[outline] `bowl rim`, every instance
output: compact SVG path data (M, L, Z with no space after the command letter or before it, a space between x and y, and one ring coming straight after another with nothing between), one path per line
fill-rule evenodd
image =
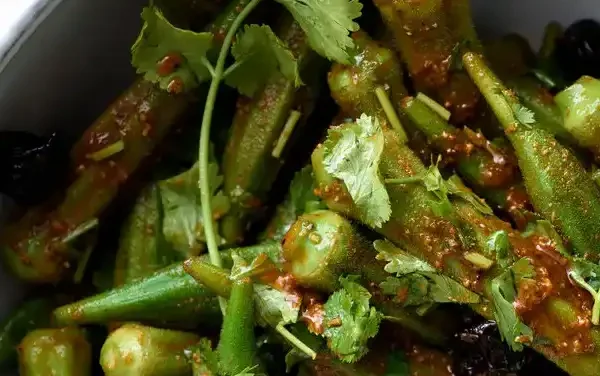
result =
M20 15L20 19L15 23L13 29L9 32L7 40L0 45L0 74L2 73L29 38L34 34L38 27L52 12L64 0L36 0L24 13Z

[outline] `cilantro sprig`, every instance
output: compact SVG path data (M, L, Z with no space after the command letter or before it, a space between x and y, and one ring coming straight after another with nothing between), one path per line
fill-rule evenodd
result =
M492 297L493 311L494 317L503 340L507 342L513 351L523 351L523 343L531 343L533 340L533 330L523 323L520 319L513 304L516 300L517 296L517 285L524 279L529 279L535 277L535 272L529 260L524 257L515 262L510 268L500 275L492 280L490 286Z
M378 252L377 259L388 261L383 270L396 276L388 277L380 286L384 294L394 296L396 301L405 306L424 306L434 303L457 303L468 304L480 302L480 296L472 292L456 281L440 273L431 265L401 250L386 240L376 240L373 245Z
M575 283L590 293L594 301L591 321L595 325L600 325L600 266L584 259L576 259L571 262L571 266L568 275Z
M327 140L324 144L324 166L328 173L344 182L363 220L372 227L381 227L383 223L387 222L391 215L391 206L389 197L378 168L384 146L384 137L382 129L378 121L371 117L364 114L353 123L330 129Z
M358 361L368 352L367 341L378 333L380 323L383 317L375 308L370 306L371 294L362 286L356 282L356 277L351 276L346 278L339 278L342 288L333 293L324 305L325 313L324 320L326 324L324 335L328 340L328 345L331 351L342 361L348 363Z

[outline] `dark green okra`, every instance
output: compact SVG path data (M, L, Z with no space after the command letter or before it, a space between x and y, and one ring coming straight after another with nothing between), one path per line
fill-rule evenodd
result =
M480 96L473 84L464 73L451 69L452 59L456 46L464 43L477 50L482 49L472 24L469 0L457 0L449 2L441 0L428 0L416 2L388 0L376 0L375 3L388 29L393 32L394 40L397 50L406 64L416 89L427 94L448 108L457 122L462 123L473 115L479 101Z
M31 332L26 336L18 347L20 366L20 376L46 376L50 375L79 376L91 376L91 348L82 329L72 327L60 329L39 329Z
M504 79L510 79L522 76L528 73L535 65L536 61L536 57L529 43L525 38L518 34L508 34L501 37L483 43L485 57L495 71L497 71L499 76Z
M587 76L582 77L573 84L555 96L555 101L562 115L564 129L570 133L577 141L579 145L590 150L598 160L600 156L600 81L594 78Z
M235 376L243 371L253 369L254 372L259 371L254 368L258 366L257 346L254 331L254 294L253 284L250 278L246 277L239 280L233 281L227 307L227 311L223 322L217 351L219 362L219 370L221 375L228 376Z
M600 255L600 242L596 234L597 225L600 221L600 191L590 176L574 154L567 148L561 145L553 135L536 125L539 121L528 108L523 105L516 96L501 83L484 63L481 57L473 53L466 53L463 57L464 66L480 89L504 128L506 134L514 148L528 193L535 209L556 226L567 240L569 247L575 255L590 257L597 259Z
M589 317L586 299L569 280L567 274L568 261L561 256L553 240L545 234L534 232L526 236L513 230L510 225L491 215L484 214L475 206L460 197L451 197L449 210L439 211L440 199L435 197L419 180L427 171L416 155L407 148L404 140L393 131L383 129L383 135L385 143L379 165L379 172L384 180L390 181L386 186L392 210L390 219L381 226L372 228L411 254L435 266L443 273L484 297L486 302L493 302L496 298L489 287L497 277L503 273L503 259L527 257L535 268L542 267L549 274L537 274L531 288L543 289L545 277L561 288L548 290L543 301L526 303L539 308L532 311L532 315L525 316L524 323L531 326L535 337L546 338L563 352L558 353L553 346L535 345L534 347L571 374L582 376L600 371L600 364L595 353L583 357L570 346L562 347L574 335L591 344L597 344L598 328L579 329L572 333L564 330L577 322L577 317ZM313 153L312 160L315 174L323 200L331 210L337 211L368 225L353 201L344 183L327 173L323 160L325 151L321 144ZM504 256L488 244L497 232L506 233L509 244ZM492 261L491 267L482 268L468 259L469 254L479 254ZM491 320L494 316L488 304L473 307L476 311ZM544 257L539 256L539 248L545 249ZM413 182L400 183L411 177Z
M37 298L26 301L13 312L0 326L0 370L2 370L17 365L17 354L16 347L28 333L34 330L49 326L52 312L55 306L55 302L53 298Z
M103 345L100 356L100 363L106 376L136 376L140 375L151 376L189 376L192 372L192 366L185 354L185 350L197 343L200 339L197 335L173 330L160 329L133 323L129 323L122 326L110 334Z
M74 181L67 190L62 202L52 210L41 215L36 212L29 213L20 220L2 230L1 247L5 265L23 280L39 283L53 283L63 279L72 265L72 250L63 240L74 229L99 216L117 194L119 189L142 161L164 137L189 104L190 96L170 94L151 83L139 78L86 130L72 151ZM249 0L235 0L229 4L217 20L207 28L220 36L229 28ZM90 158L90 154L112 145L117 145L120 140L124 149L107 158L97 161ZM221 43L223 39L217 37L214 42Z
M486 199L489 204L512 216L516 223L523 224L526 220L524 212L530 209L529 200L523 186L521 177L516 160L511 150L501 145L490 142L480 133L476 133L466 128L461 130L449 124L427 105L418 99L406 98L403 102L403 109L413 122L427 137L430 142L447 161L454 163L459 174L474 191Z
M204 286L199 284L185 272L182 263L175 263L147 277L67 305L57 308L53 314L57 323L65 325L84 324L102 324L115 321L137 321L155 323L163 325L194 327L202 323L219 321L221 316L215 294ZM265 253L273 260L279 260L281 247L278 243L266 243L256 246L234 249L243 259L251 261L261 253ZM231 264L230 251L225 251L221 253L225 262ZM207 255L200 258L208 261Z
M339 278L346 274L360 275L365 283L377 285L384 281L389 274L383 270L385 263L376 260L376 254L371 242L367 241L349 221L340 215L328 210L321 210L302 215L289 230L283 242L283 254L285 267L295 278L301 286L310 287L329 292L335 291L339 286ZM429 343L442 344L450 333L451 324L447 319L443 327L436 319L436 313L425 318L419 317L412 309L404 309L388 302L376 293L374 305L386 315L394 317L394 321L418 334Z
M280 137L286 138L285 132L289 132L288 125L296 123L295 132L306 123L307 118L313 110L316 94L310 92L312 84L320 69L315 67L318 57L309 47L305 34L290 15L285 15L278 33L279 37L288 45L298 61L304 79L309 85L297 89L295 82L287 80L277 73L270 78L263 90L254 96L249 103L241 103L233 121L231 132L223 158L224 191L231 198L231 208L221 223L221 232L227 243L237 243L241 241L248 226L256 217L283 164L282 150L276 151L276 146ZM285 150L289 150L288 142L283 141Z

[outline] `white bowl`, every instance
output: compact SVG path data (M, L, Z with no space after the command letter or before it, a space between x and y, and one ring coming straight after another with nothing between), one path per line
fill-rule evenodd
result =
M2 25L12 25L12 29L0 31L0 129L19 129L33 131L61 128L84 127L90 124L115 97L130 84L134 74L129 62L129 49L141 26L139 14L142 7L149 0L0 0L0 15L13 14L20 19L12 21L0 19ZM551 20L556 20L566 25L579 18L600 18L600 4L595 0L553 0L473 0L475 19L481 34L486 35L514 31L526 36L534 46L538 46L545 24ZM4 318L21 298L25 288L19 283L0 269L0 319ZM0 196L0 219L11 207L9 200ZM17 1L22 5L15 11Z

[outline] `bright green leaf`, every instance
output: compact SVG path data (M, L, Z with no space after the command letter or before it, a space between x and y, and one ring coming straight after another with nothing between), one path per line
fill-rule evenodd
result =
M364 114L356 122L339 127L330 130L325 145L324 166L328 173L344 182L364 222L373 227L379 227L390 219L391 211L390 199L378 169L379 164L384 145L384 139L382 130L377 120Z
M406 306L419 306L430 303L476 303L480 301L480 297L453 279L437 272L437 270L427 263L401 250L388 241L378 240L374 242L375 249L379 252L376 259L388 261L383 270L396 275L396 277L388 277L380 286L384 294L394 296L396 301Z
M212 45L213 35L207 32L199 33L181 29L174 26L164 17L158 8L152 7L147 7L141 12L144 23L140 34L132 49L132 64L138 73L143 74L146 80L159 84L162 89L177 92L171 85L179 80L183 86L183 90L187 91L193 89L203 82L211 78L210 74L203 61ZM162 71L161 64L168 57L180 60L173 68Z
M259 323L264 326L268 325L275 327L280 324L295 323L298 319L301 300L299 296L292 296L286 292L278 290L268 285L254 283L254 299Z
M367 343L369 339L374 337L378 332L382 316L374 307L370 307L370 302L371 295L367 290L352 279L340 278L342 288L331 295L324 306L325 312L324 321L326 325L324 335L328 340L328 346L332 353L344 362L349 363L357 361L368 352Z
M210 340L202 338L199 343L185 350L184 353L192 365L194 375L217 376L218 374L218 356L217 352L213 350Z
M275 74L281 75L292 82L298 87L302 84L299 73L298 62L292 53L287 47L273 32L269 26L263 25L247 25L242 33L238 35L231 51L239 65L228 74L225 79L226 84L237 89L244 95L251 97Z
M521 278L529 278L534 276L533 268L528 260L524 258L517 261L511 268L492 280L491 287L493 310L494 317L503 340L507 342L513 351L523 351L523 342L533 341L533 331L521 321L513 305L517 296L517 288L516 286Z
M499 265L504 269L510 266L514 261L511 244L509 240L508 233L505 231L501 230L495 232L489 236L486 242L487 249L490 255L494 255Z
M574 259L571 263L569 273L569 277L578 285L590 293L594 301L594 304L592 310L592 318L591 320L594 325L600 325L600 266L585 259Z
M307 35L311 47L322 56L341 63L350 64L351 57L350 53L354 48L353 40L349 36L349 32L359 30L359 25L353 20L361 16L362 4L357 0L276 0L287 8Z
M196 163L193 167L181 174L158 183L163 204L164 215L163 224L163 233L166 240L177 250L186 255L197 254L204 248L205 238L199 184L199 170ZM218 174L218 165L215 161L209 164L209 176L212 195L213 218L221 218L229 209L229 200L219 189L224 179Z

